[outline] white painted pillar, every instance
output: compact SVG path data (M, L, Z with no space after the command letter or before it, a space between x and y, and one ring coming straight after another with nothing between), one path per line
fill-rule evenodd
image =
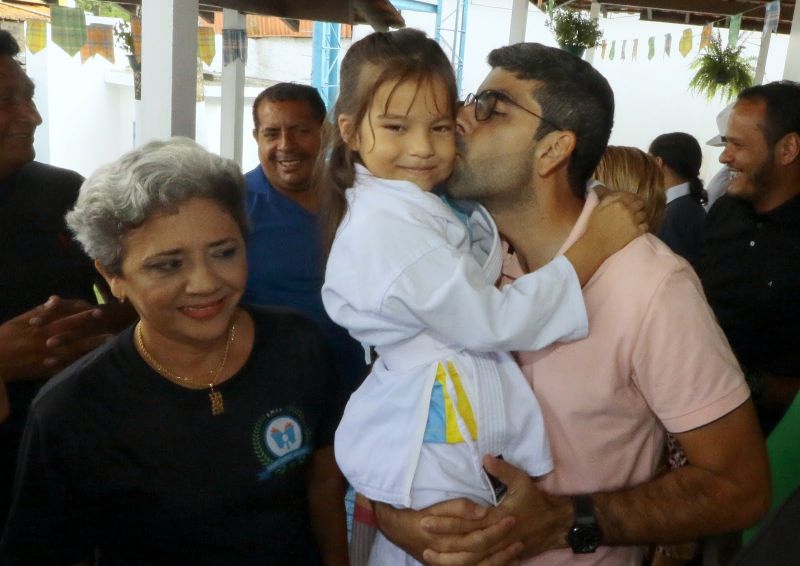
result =
M32 54L29 50L25 53L26 61L26 72L36 86L34 100L43 121L37 128L35 132L34 147L37 161L49 164L50 160L50 87L51 83L49 75L50 67L49 60L53 51L52 47L48 49L44 49L36 54ZM47 28L51 28L48 23Z
M754 85L761 85L764 79L765 69L771 36L771 31L764 31L762 34L761 43L757 61L754 79Z
M597 0L592 0L590 10L590 16L592 20L597 21L599 20L601 8L601 4ZM584 59L588 62L593 65L596 48L592 47L585 52Z
M509 37L509 45L526 41L525 40L526 29L527 21L527 16L529 0L513 0Z
M178 135L195 138L196 118L198 0L142 0L142 135L137 144Z
M234 160L242 166L243 136L244 91L245 83L245 64L240 58L226 65L223 64L221 94L221 131L220 152L221 156ZM230 9L223 9L223 29L246 29L246 16L236 10Z
M800 82L800 2L795 2L794 12L791 29L786 62L784 70L783 78L786 79Z

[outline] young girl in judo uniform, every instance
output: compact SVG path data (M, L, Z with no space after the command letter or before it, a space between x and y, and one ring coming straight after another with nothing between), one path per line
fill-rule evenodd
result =
M539 406L530 387L507 351L540 349L554 342L582 339L589 329L580 286L606 258L640 233L637 223L629 209L607 207L598 211L586 234L567 253L500 290L494 287L501 270L502 250L496 226L484 207L463 201L455 209L431 191L449 177L455 161L456 85L453 70L440 47L420 31L406 29L395 32L371 34L350 47L341 65L340 94L333 112L333 125L320 179L324 220L329 227L329 254L321 297L331 318L379 355L369 376L351 398L335 436L335 459L355 490L373 500L416 509L461 496L483 503L496 505L503 491L481 468L482 455L498 455L535 477L548 473L553 466ZM416 564L411 557L379 535L370 556L370 564Z

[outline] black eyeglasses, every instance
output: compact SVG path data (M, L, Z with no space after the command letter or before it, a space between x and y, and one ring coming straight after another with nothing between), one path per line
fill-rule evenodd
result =
M486 121L490 119L498 102L506 103L516 107L536 117L556 130L561 130L560 127L536 113L522 106L506 94L502 92L493 90L485 90L476 95L471 93L467 95L463 103L463 106L475 105L475 119L478 121Z

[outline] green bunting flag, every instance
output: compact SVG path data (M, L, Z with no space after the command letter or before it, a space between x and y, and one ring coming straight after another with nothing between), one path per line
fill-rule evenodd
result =
M730 23L728 39L728 45L731 47L735 47L738 42L739 33L741 28L742 17L741 13L730 17Z
M87 42L87 31L85 19L85 14L83 9L52 5L50 9L51 11L51 35L53 43L58 45L71 57L78 53L83 45Z

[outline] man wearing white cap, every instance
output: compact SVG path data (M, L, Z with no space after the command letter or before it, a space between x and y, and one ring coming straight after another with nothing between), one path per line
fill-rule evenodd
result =
M724 165L711 179L705 186L708 200L704 205L706 211L710 210L715 201L727 191L730 180L730 170L727 165ZM726 130L729 117L734 104L732 103L727 106L717 115L716 120L719 133L707 141L705 144L716 147L725 147L723 139Z

